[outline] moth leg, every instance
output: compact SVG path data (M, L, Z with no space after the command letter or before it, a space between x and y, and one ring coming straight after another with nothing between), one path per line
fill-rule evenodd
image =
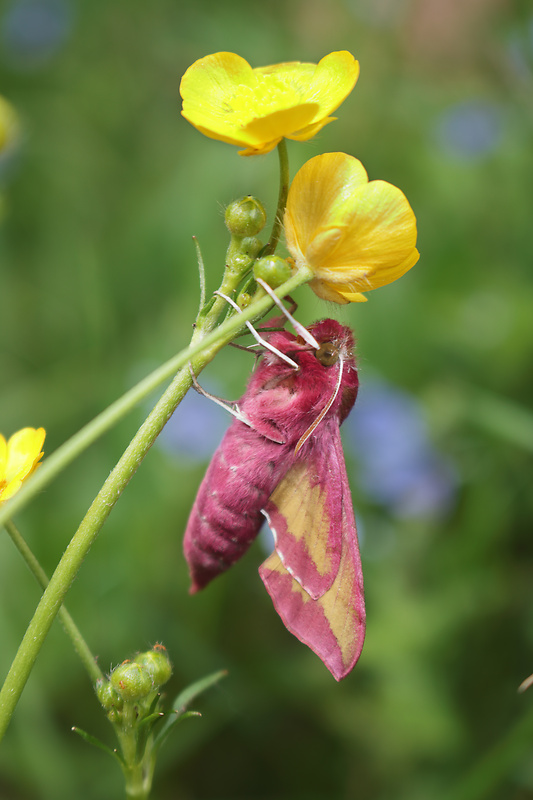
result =
M289 357L274 347L259 335L250 322L246 321L246 325L251 333L259 344L261 344L264 348L269 350L287 363L292 367L298 371L299 367L297 363ZM238 313L242 313L242 311L234 301L226 295L219 291L214 292L227 301Z
M230 342L229 345L233 347L254 355L257 358L263 353L255 351L252 348L258 347L258 344L248 346L240 345L235 342Z
M189 361L189 368L192 380L193 388L201 395L212 401L224 409L241 422L253 430L256 430L253 425L248 419L240 410L237 401L226 401L208 392L201 386L197 380L192 367L192 365ZM284 440L278 439L262 434L268 439L278 444L285 444Z
M227 401L208 392L199 384L193 370L191 363L189 361L189 368L192 380L193 388L201 395L209 399L230 413L237 419L245 424L249 427L253 427L249 421L240 411L238 405L235 401Z

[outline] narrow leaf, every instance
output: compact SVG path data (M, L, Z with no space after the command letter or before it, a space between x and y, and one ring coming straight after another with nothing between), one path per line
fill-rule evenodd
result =
M166 715L166 721L165 725L154 739L153 748L154 754L158 750L169 735L179 723L186 719L193 717L199 717L203 716L199 712L193 711L187 711L180 714L176 711L173 711Z
M74 726L70 729L77 734L88 743L102 750L118 761L121 766L125 766L125 762L116 750L113 750L103 743L98 739L79 728Z
M172 704L174 709L178 714L182 713L193 700L202 693L211 687L228 674L226 670L222 670L206 677L186 687L177 697Z

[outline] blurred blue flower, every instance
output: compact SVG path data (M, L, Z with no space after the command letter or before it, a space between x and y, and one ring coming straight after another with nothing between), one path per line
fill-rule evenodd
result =
M454 501L457 485L457 476L451 462L436 450L430 441L420 405L408 394L382 382L368 381L361 388L355 407L345 424L346 440L353 450L360 465L359 483L370 498L388 508L390 512L399 517L437 516L449 510Z
M475 100L457 104L445 110L436 121L435 136L439 147L448 154L461 159L473 159L480 158L489 154L497 149L501 143L503 131L503 111L501 107L488 101Z
M232 419L230 414L214 402L191 389L184 398L168 422L158 439L158 443L168 452L176 456L185 457L191 461L202 462L210 459ZM207 391L217 393L218 388L205 386Z
M1 32L4 49L10 61L22 68L38 67L49 60L63 44L72 28L72 5L65 0L18 0L9 4L3 15L1 22Z

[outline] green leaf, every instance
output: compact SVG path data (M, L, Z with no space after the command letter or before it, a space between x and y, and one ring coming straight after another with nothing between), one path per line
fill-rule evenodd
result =
M124 760L116 750L112 750L98 739L79 728L74 726L71 730L77 734L88 743L102 750L118 761L121 766L125 766Z
M172 705L178 714L185 710L192 700L214 685L228 674L226 670L221 670L206 677L188 686L177 696Z
M159 748L179 721L194 716L202 716L197 712L186 712L187 706L199 695L214 685L220 680L227 675L227 671L223 670L212 674L186 687L176 698L172 704L174 710L166 715L166 718L163 726L158 733L154 740L154 749Z
M180 714L176 710L169 712L166 716L166 721L164 726L154 739L153 746L153 753L155 754L177 725L184 720L189 718L202 716L200 712L192 711L187 711Z

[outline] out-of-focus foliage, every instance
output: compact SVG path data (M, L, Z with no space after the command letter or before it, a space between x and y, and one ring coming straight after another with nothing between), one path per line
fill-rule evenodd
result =
M529 4L488 0L460 3L431 0L281 0L263 3L156 0L8 0L0 7L0 91L20 114L19 148L0 164L4 210L0 241L0 429L5 436L25 426L46 427L48 453L188 339L199 293L192 234L202 245L210 290L218 285L227 239L221 208L244 193L259 195L271 217L277 194L277 155L242 160L233 147L201 137L180 115L177 85L191 62L218 49L238 52L254 66L294 59L314 62L336 49L349 49L361 63L361 77L333 123L309 144L289 143L292 175L307 159L321 152L342 150L361 159L371 178L387 180L404 190L418 218L420 261L406 276L356 307L329 309L306 288L298 291L298 317L303 323L333 313L356 330L362 384L382 392L370 409L362 389L361 416L345 426L345 447L359 525L368 610L368 634L362 658L351 676L337 686L318 659L283 628L257 575L261 544L204 592L191 598L179 541L208 456L204 413L219 431L208 401L198 397L150 454L106 524L68 596L68 606L106 670L135 650L163 641L176 668L167 695L211 671L227 667L229 678L201 701L204 718L183 727L161 753L155 783L158 798L189 800L453 800L533 798L532 690L518 697L515 689L533 669L532 418L533 298L531 211L533 204L533 18ZM0 752L0 795L7 800L57 800L120 797L120 771L69 732L74 723L106 739L106 722L81 666L59 626L55 626L33 672ZM85 511L146 412L142 407L75 462L16 521L50 573ZM0 670L6 672L38 598L38 590L6 536L0 539ZM238 397L252 365L249 356L229 348L209 368L203 382L228 398Z

